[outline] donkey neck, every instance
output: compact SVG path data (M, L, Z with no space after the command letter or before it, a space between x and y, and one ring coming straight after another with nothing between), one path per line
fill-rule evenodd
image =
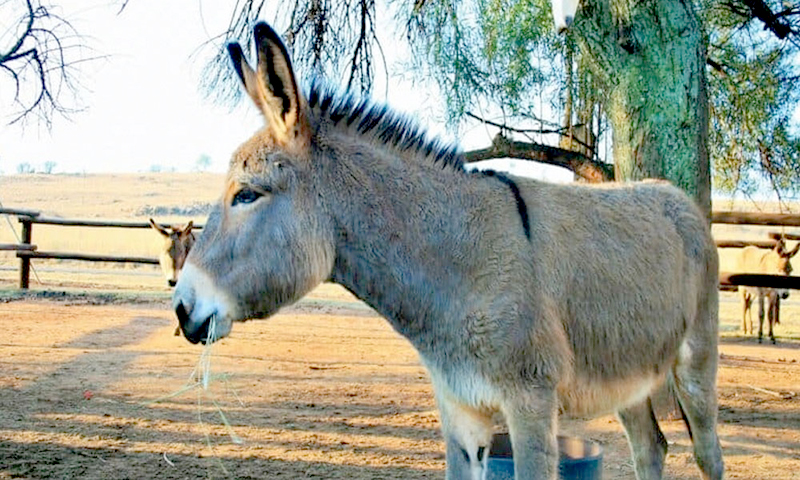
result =
M387 318L395 328L421 349L437 335L437 328L447 328L447 319L466 316L475 293L486 289L475 288L489 270L514 269L515 259L495 256L495 252L514 252L506 247L509 242L526 241L521 228L517 234L501 232L506 227L501 222L496 229L487 228L484 222L511 217L514 227L520 226L508 187L501 182L482 175L437 165L422 158L403 159L392 150L362 151L356 148L326 160L324 185L333 186L323 194L336 230L336 258L331 280L344 286Z

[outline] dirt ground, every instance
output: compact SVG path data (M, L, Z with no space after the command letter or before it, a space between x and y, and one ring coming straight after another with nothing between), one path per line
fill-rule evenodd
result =
M324 285L305 300L272 319L236 325L231 336L209 349L211 374L207 389L189 379L205 349L172 335L175 325L166 295L141 299L70 295L32 298L0 297L0 478L75 479L325 478L354 480L444 478L444 449L428 377L412 347L373 312L337 287ZM777 346L758 345L752 338L723 337L719 376L720 428L728 479L800 479L800 343L786 340ZM613 416L587 421L562 420L562 432L598 440L604 447L604 479L611 480L634 479L624 434ZM665 478L699 479L691 454L690 440L681 421L662 421L670 446Z

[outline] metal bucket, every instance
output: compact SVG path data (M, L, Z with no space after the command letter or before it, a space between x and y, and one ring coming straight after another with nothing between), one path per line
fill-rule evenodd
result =
M575 437L558 436L559 454L559 480L602 480L602 447L595 442ZM488 470L487 480L514 480L514 469L512 451L510 439L507 433L494 435L488 461Z

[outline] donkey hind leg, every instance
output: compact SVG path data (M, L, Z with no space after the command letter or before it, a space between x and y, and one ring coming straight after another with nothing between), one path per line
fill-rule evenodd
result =
M758 339L758 343L762 343L763 331L763 326L765 318L765 299L766 295L759 290L759 324Z
M774 336L773 328L775 324L779 323L780 295L776 292L770 296L769 301L769 306L767 315L768 317L768 327L769 329L768 334L772 344L776 344L776 340Z
M742 291L743 309L743 332L746 336L748 332L748 318L750 325L749 331L752 335L753 332L752 324L752 309L753 297L748 291L744 290Z
M443 434L445 438L446 450L446 480L485 480L492 437L492 418L489 413L481 411L462 405L445 395L437 395L437 400L441 417Z
M708 345L716 345L715 340L704 338L700 335L693 338L685 340L673 370L673 379L680 408L693 443L695 458L705 480L719 480L723 478L723 461L721 448L716 430L717 422L716 374L717 356L717 348L708 349Z
M633 457L636 476L637 480L661 480L664 462L667 451L667 442L657 422L650 399L648 398L643 401L618 412L618 416L625 429Z
M514 457L515 475L515 480L556 480L558 471L558 450L556 433L557 429L557 401L555 392L544 388L537 390L536 395L523 395L509 400L502 408L502 412L508 425Z

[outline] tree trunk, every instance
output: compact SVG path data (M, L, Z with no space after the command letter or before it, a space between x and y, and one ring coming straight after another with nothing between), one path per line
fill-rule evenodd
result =
M637 180L645 178L662 178L670 181L693 197L710 219L711 211L710 165L707 147L708 133L708 103L705 72L706 54L705 38L692 2L687 0L581 0L581 9L573 26L582 55L593 73L599 78L606 96L605 108L612 128L616 180ZM674 394L670 388L662 388L650 398L659 417L679 418L680 411Z
M688 192L709 215L711 210L710 166L707 148L708 126L708 104L705 72L706 50L704 34L692 3L686 0L583 0L574 29L581 52L595 75L600 79L607 97L606 110L613 132L615 174L616 180L634 180L646 178L665 178Z

